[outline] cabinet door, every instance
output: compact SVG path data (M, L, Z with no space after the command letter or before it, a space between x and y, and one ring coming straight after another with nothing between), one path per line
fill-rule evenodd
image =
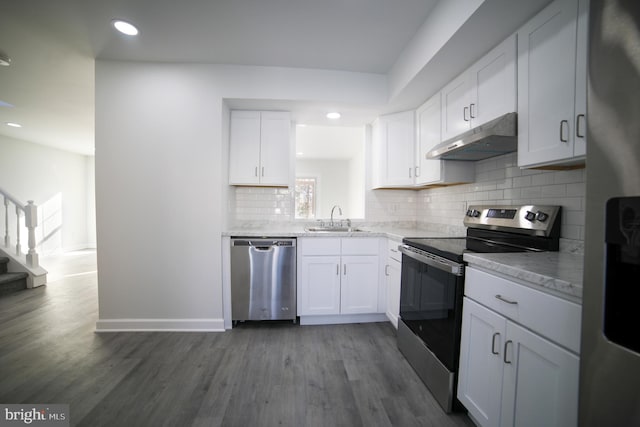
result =
M422 105L417 111L416 117L417 121L417 135L418 139L417 148L417 155L418 159L417 164L419 168L416 175L416 183L420 184L437 183L441 181L442 160L433 159L427 159L426 154L434 147L441 142L441 95L439 92Z
M379 281L378 256L343 256L342 259L341 306L340 313L345 314L374 313L378 312L378 297Z
M411 186L414 181L414 165L415 142L414 111L408 111L384 116L381 121L382 127L382 144L384 153L380 158L384 165L380 168L383 174L381 181L384 186Z
M575 81L576 85L575 92L575 124L574 122L575 133L574 156L586 156L587 122L586 110L587 84L587 76L588 26L589 0L580 0L579 4L577 28L576 76Z
M506 329L506 322L505 318L465 297L463 305L463 311L458 386L457 396L473 417L483 426L498 426L500 421L500 413L503 365L503 346Z
M289 114L282 112L261 112L261 134L260 157L261 161L260 170L260 183L263 185L288 186L291 156L290 143L291 128Z
M444 141L457 136L470 129L470 115L469 115L471 79L471 73L465 72L447 85L441 90L442 98L442 140Z
M386 313L387 317L397 330L398 324L400 301L401 269L401 263L389 257L386 269L386 294L387 304Z
M569 427L577 425L579 375L579 358L573 354L537 335L511 322L507 322L506 361L504 368L501 426L535 427L540 426L551 427Z
M259 176L260 170L260 136L261 132L260 117L260 112L254 111L232 111L230 125L230 150L229 173L229 184L258 184L260 180Z
M340 277L341 261L339 256L303 256L299 258L298 269L298 306L297 310L299 315L325 315L340 314Z
M574 101L576 81L576 41L578 0L556 0L544 9L518 31L518 163L520 167L541 164L574 157Z
M469 114L471 121L471 127L476 127L507 113L517 111L516 89L516 36L513 35L497 46L471 67L470 72L471 84Z

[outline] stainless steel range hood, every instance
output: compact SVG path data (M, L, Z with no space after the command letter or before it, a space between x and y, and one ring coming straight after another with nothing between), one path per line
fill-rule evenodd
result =
M517 114L513 112L504 115L439 144L426 154L428 159L462 160L469 161L473 161L480 160L516 151L517 149Z

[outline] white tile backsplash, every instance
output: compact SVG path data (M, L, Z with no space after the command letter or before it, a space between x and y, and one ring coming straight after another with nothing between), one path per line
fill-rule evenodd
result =
M561 228L562 239L584 240L584 219L585 169L577 169L565 171L522 169L517 167L517 154L513 153L482 161L476 162L476 182L457 186L421 190L418 204L416 222L423 226L462 224L467 205L473 204L497 203L506 205L515 204L540 204L559 205L563 208ZM455 199L466 201L464 206L453 204Z
M562 239L576 240L578 246L584 239L585 168L565 171L526 169L517 168L517 153L505 155L476 162L476 178L474 183L420 190L367 190L365 200L365 221L370 224L391 223L414 224L421 228L463 235L465 231L462 221L467 208L470 204L542 204L559 205L563 208L561 228ZM235 187L229 194L228 208L231 225L270 222L294 222L294 203L292 190L280 188L252 187Z

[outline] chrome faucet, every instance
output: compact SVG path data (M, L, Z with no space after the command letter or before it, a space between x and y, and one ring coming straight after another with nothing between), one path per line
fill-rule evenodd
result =
M341 206L335 205L332 207L331 214L330 225L333 226L334 224L333 218L334 214L335 207L336 208L338 208L339 215L342 215L342 211L340 207Z

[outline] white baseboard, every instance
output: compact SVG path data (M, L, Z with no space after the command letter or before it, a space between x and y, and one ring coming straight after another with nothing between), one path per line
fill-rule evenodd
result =
M96 321L96 332L100 333L103 332L225 332L224 321L221 317L220 319L105 319Z
M363 314L341 315L326 315L304 316L300 316L300 325L314 325L337 324L362 323L383 322L388 321L386 314L377 314Z

